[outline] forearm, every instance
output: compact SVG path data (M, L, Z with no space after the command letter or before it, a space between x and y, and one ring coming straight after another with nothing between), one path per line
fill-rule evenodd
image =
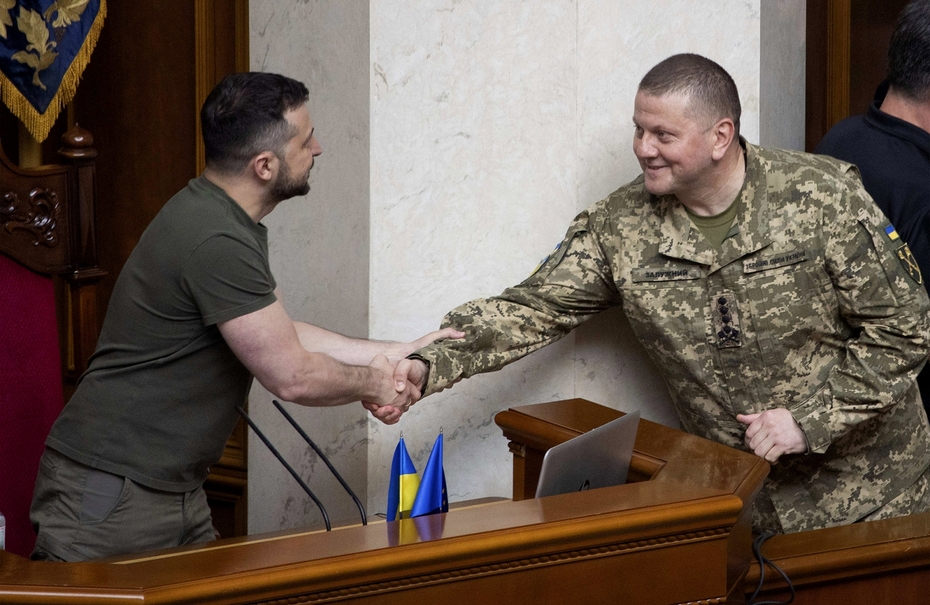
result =
M846 204L828 205L828 211L836 211L840 216L827 216L831 236L826 249L827 269L831 275L841 317L856 333L846 341L843 355L825 378L823 385L814 395L793 411L809 439L811 451L819 453L862 423L888 411L892 407L915 397L914 381L930 350L930 302L924 289L905 269L906 248L902 242L887 235L887 220L871 202L859 184L853 187ZM916 401L907 401L904 405L916 405Z
M926 318L930 312L926 305L920 305L921 312L903 310L890 326L880 328L873 326L863 330L859 337L847 343L845 359L832 369L822 388L794 411L794 415L808 437L811 451L821 453L860 424L888 411L892 407L914 397L915 377L926 361L929 334ZM906 405L917 404L909 400Z
M324 353L306 351L301 345L292 322L278 301L260 310L219 324L219 330L234 353L260 383L277 397L305 405L323 406L336 405L362 400L381 405L392 403L398 395L394 387L393 368L386 358L374 356L365 360L363 364L345 364Z
M447 329L430 332L411 342L380 341L349 338L306 323L294 322L301 346L308 351L326 354L344 363L352 365L366 365L378 355L382 355L389 361L395 364L417 350L437 340L461 338L462 334L454 330Z
M587 213L582 213L571 225L556 254L551 255L535 273L522 283L506 290L498 297L472 301L453 310L443 320L443 327L453 327L465 333L465 339L438 343L417 351L416 355L427 361L430 367L424 396L447 388L459 380L480 373L496 370L562 337L592 316L621 302L597 235L589 227Z
M335 406L362 400L373 401L381 399L385 391L391 388L389 379L385 374L370 366L348 365L325 354L308 352L299 359L289 371L266 374L259 379L263 386L275 395L285 400L308 406Z
M321 353L345 364L359 366L368 364L375 356L380 354L390 357L393 348L397 343L351 338L307 323L294 321L294 324L301 346L311 353Z
M416 351L415 355L428 362L430 368L423 396L443 390L462 379L481 373L497 370L563 337L593 314L588 312L570 312L538 291L512 287L498 297L468 302L448 313L442 323L442 327L453 327L465 333L465 339L440 342Z

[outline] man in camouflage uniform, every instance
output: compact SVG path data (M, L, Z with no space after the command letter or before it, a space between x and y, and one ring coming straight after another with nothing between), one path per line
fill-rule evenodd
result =
M450 311L442 324L465 330L466 340L432 344L400 363L397 369L430 395L476 373L494 370L556 340L598 312L619 305L666 381L683 428L690 433L753 452L774 464L755 508L754 525L760 531L798 531L930 510L930 432L914 378L928 356L928 301L909 251L864 190L854 166L819 156L755 147L739 137L739 99L733 79L717 64L697 55L675 55L653 68L640 83L634 110L634 148L644 174L576 217L558 248L533 276L497 297L468 303Z

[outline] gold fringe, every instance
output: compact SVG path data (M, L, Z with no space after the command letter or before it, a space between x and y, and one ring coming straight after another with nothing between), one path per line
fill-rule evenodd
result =
M84 70L89 63L91 55L97 43L106 15L106 0L100 0L100 8L80 49L65 74L55 95L44 113L40 114L15 86L4 77L0 81L2 85L2 100L16 117L21 120L27 129L38 142L44 141L57 119L61 110L69 104L75 95L77 87Z

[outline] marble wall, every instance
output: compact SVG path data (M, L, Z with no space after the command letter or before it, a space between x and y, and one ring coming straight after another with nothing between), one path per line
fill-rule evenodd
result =
M762 8L762 0L717 0L713 2L557 0L251 0L252 68L283 72L308 82L313 92L312 113L324 150L311 194L269 217L275 270L288 309L295 317L355 335L406 340L435 328L446 311L472 298L492 295L524 278L561 238L573 215L639 174L631 149L633 96L638 82L647 69L668 55L683 51L706 54L729 70L741 90L743 135L753 142L799 147L803 141L803 68L803 1L785 0L800 12ZM302 422L324 441L367 497L370 513L384 511L390 458L401 431L417 466L423 468L435 435L443 428L450 500L511 495L510 454L492 416L508 406L580 396L624 410L640 409L646 418L675 425L665 389L620 313L606 312L561 341L496 373L478 376L420 402L398 425L387 427L366 418L355 405L339 410L301 410ZM250 532L319 523L300 492L254 440L250 444ZM313 463L283 428L276 435L311 472ZM257 386L250 401L253 409L263 407L267 395ZM331 495L340 518L351 519L351 503L344 511L338 494ZM760 101L763 93L779 96L772 106Z
M806 0L779 0L775 2L760 2L762 22L761 35L760 80L760 140L763 145L788 149L805 150L805 130L804 126L805 102L806 26Z

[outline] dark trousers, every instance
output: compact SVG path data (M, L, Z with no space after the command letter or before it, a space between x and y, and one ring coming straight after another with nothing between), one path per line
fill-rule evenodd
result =
M41 460L30 515L38 539L31 558L41 560L78 561L122 555L214 540L216 536L205 494L201 486L189 492L177 493L151 489L126 478L85 466L47 447Z

